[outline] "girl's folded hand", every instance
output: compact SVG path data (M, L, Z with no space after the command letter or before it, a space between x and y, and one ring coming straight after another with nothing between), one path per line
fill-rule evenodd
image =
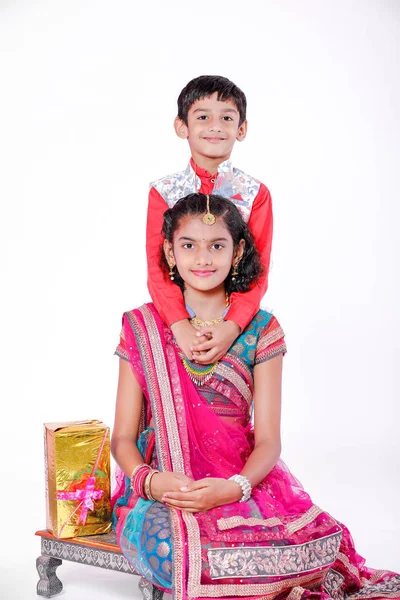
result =
M242 489L236 482L220 478L205 478L188 484L187 485L188 490L170 491L165 492L161 500L169 506L178 509L193 513L206 511L218 506L235 502L241 499L242 495Z
M152 495L156 500L161 501L163 496L166 492L178 492L181 490L194 483L194 480L188 477L183 473L164 472L154 473L151 479L150 491Z

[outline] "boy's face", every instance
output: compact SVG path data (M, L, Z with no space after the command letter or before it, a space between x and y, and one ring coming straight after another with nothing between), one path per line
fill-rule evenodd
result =
M219 159L223 162L229 158L236 140L241 141L245 138L247 130L247 120L239 126L240 114L233 100L217 101L217 92L209 96L196 101L189 110L187 125L177 117L175 121L175 129L178 136L188 140L192 155L195 161L200 157Z

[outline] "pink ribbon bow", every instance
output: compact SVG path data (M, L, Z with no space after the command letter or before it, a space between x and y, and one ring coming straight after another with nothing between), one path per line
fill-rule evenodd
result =
M82 500L76 509L77 510L82 507L79 518L78 524L85 524L87 516L88 510L94 510L94 504L93 500L97 500L101 498L105 490L95 490L95 477L90 477L86 480L85 489L76 490L75 492L57 491L56 496L57 500Z

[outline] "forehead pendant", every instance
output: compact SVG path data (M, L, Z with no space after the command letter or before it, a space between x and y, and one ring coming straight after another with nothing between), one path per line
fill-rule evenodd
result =
M212 225L215 223L216 219L216 218L210 211L210 201L208 193L206 197L207 199L207 211L205 215L203 217L203 223L207 225Z

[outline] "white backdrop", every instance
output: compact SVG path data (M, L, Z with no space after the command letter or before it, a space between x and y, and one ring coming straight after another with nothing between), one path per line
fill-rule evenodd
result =
M144 245L148 182L186 166L189 147L175 136L172 127L178 93L188 80L201 74L223 74L237 83L248 96L249 135L234 151L234 164L265 182L272 192L275 219L272 273L264 306L273 309L285 330L289 348L284 371L283 457L317 502L350 527L359 551L371 566L400 571L399 537L399 316L399 115L400 3L395 0L358 0L204 1L54 0L0 0L0 47L1 341L1 392L3 411L1 434L2 528L0 587L5 598L35 598L35 561L40 545L32 533L45 525L42 422L99 418L112 425L118 361L113 355L123 311L148 301ZM59 570L69 600L136 597L136 579L66 563Z

